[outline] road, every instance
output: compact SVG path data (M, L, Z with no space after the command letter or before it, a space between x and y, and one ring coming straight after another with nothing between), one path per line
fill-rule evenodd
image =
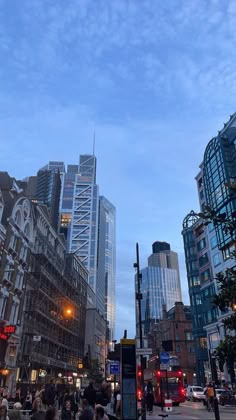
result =
M173 407L173 411L170 413L168 413L168 417L166 417L166 420L214 420L215 416L213 412L209 412L204 408L202 403L185 401L186 402L182 404L178 407ZM225 407L219 406L220 414L220 420L236 420L236 406L223 406ZM151 415L147 414L146 419L148 420L160 419L163 418L157 415L163 413L159 407L154 407L153 414Z

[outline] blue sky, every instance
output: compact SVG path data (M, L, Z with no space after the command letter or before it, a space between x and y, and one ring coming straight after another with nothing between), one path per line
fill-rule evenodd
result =
M139 241L141 266L145 266L153 241L166 240L179 255L184 303L188 301L188 297L181 231L183 218L192 209L198 208L195 180L206 144L235 110L236 78L235 54L236 28L236 2L224 0L165 0L21 0L0 0L0 152L1 168L19 179L32 174L50 160L63 160L67 163L78 163L79 154L92 152L93 131L96 131L96 154L98 161L97 179L100 186L100 192L117 206L117 339L126 328L130 337L134 336L134 279L135 243Z

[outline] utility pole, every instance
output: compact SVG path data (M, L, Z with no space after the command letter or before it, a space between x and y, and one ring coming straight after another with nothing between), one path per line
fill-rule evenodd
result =
M216 371L213 361L212 354L211 355L211 350L208 350L210 364L212 380L213 381L214 397L214 410L215 420L220 420L219 406L218 401L216 394L216 382L217 378Z
M134 268L136 268L137 282L137 286L136 299L138 303L138 323L139 329L140 349L144 348L143 347L143 343L142 326L141 305L142 296L141 289L141 284L142 274L140 273L139 258L139 246L137 242L136 245L136 263L134 263ZM143 370L144 363L143 356L141 353L140 358L140 362L142 375L141 377L142 381L141 386L142 384L142 402L141 400L142 408L142 420L146 420L146 408L144 394L144 368Z

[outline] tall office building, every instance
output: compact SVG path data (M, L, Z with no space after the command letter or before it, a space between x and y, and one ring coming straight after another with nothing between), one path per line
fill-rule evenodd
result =
M171 251L169 243L157 241L152 245L153 252L148 259L148 267L141 269L142 276L141 291L143 298L141 302L141 316L144 334L147 335L151 332L151 325L162 318L162 305L166 303L167 310L174 306L176 302L182 301L181 287L180 280L178 260L178 256L176 252ZM136 307L136 315L137 337L138 335L138 307ZM137 289L137 277L136 279L136 291Z
M79 171L79 165L68 165L66 173L64 175L63 179L61 199L60 212L60 232L64 234L66 240L68 235L68 231L70 228L71 224L73 204L74 190L74 186L76 177Z
M99 295L99 307L101 311L103 309L105 318L109 323L109 328L110 334L109 341L111 342L115 336L115 290L116 260L116 210L113 204L108 201L105 197L101 196L99 198L99 221L98 244L98 261L97 284L97 288L100 290L104 290L105 302L105 307L103 297Z
M69 250L76 253L80 258L82 262L89 271L89 276L88 280L90 285L96 293L98 305L100 307L100 302L104 296L103 291L98 289L97 284L97 263L98 241L98 217L99 199L98 186L96 183L96 157L93 155L80 155L79 172L76 176L74 188L73 200L72 217L70 231L68 239L69 246Z
M216 274L223 271L235 264L233 260L229 258L234 245L234 238L225 232L220 225L215 227L211 223L207 226L192 211L185 218L183 222L183 235L188 282L193 324L193 335L195 342L195 349L197 364L197 379L199 384L204 384L206 378L211 380L211 371L208 356L208 351L212 353L224 337L224 329L221 321L225 316L212 303L213 296L217 293ZM200 210L204 211L206 205L218 213L226 213L227 217L234 216L236 208L235 196L227 186L236 180L236 115L235 113L221 131L208 144L205 150L203 161L200 166L200 171L196 178L199 198ZM219 379L229 380L227 370L221 374L216 364L215 368Z

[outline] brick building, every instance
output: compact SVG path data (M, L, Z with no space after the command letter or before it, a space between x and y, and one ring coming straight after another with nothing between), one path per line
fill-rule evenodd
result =
M192 384L196 382L196 360L194 350L194 341L192 335L192 330L191 311L190 306L185 305L181 302L176 302L174 307L172 307L168 312L165 305L163 305L163 319L152 325L152 332L150 335L150 345L153 349L153 353L158 355L160 351L165 350L169 351L170 355L178 356L179 363L182 370L185 384Z

